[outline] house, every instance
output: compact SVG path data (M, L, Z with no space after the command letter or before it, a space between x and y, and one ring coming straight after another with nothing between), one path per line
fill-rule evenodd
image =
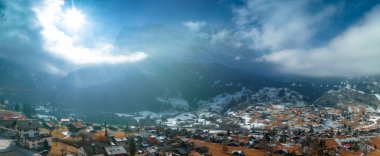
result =
M237 150L233 150L231 153L232 156L244 156L244 153L241 151Z
M147 153L150 155L158 155L159 154L158 151L158 147L154 146L146 148Z
M106 153L105 149L104 149L102 144L98 143L85 143L81 144L79 149L78 150L78 156L105 156L106 154Z
M209 148L205 146L197 146L196 148L195 146L195 151L201 154L207 154L209 150Z
M31 149L36 148L41 148L45 146L51 146L52 142L52 139L50 135L46 134L41 135L39 130L40 126L40 124L38 120L20 120L16 122L15 131L16 129L16 136L20 145Z
M175 148L177 149L173 150L174 153L180 156L188 156L190 154L190 150L187 148Z
M128 140L126 137L117 138L113 137L113 139L112 139L116 146L117 145L122 146L126 145L126 144Z
M127 154L127 153L126 149L122 146L107 146L109 147L104 147L104 148L106 152L107 156L126 156Z
M161 139L154 136L152 136L149 138L149 142L152 144L157 145L161 145L164 141Z
M49 129L51 130L55 128L57 126L52 122L45 122L45 126Z
M66 126L70 124L70 119L68 118L63 118L60 120L60 124L63 126Z
M81 122L78 121L74 122L66 126L68 127L70 132L72 133L76 133L85 128L83 124L82 123L82 122Z

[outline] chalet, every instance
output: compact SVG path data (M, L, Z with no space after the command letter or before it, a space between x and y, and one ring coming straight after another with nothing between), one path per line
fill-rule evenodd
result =
M115 144L116 145L122 146L126 145L126 144L128 140L126 137L117 138L113 137L112 140Z
M154 146L146 148L146 151L148 155L158 155L158 147Z
M231 153L232 156L244 156L244 152L236 150L233 150Z
M127 153L126 149L122 146L107 146L109 147L104 147L104 148L106 152L107 156L126 156L127 154Z
M145 148L149 147L149 146L148 142L144 140L145 141L141 142L140 147Z
M52 140L51 136L47 134L42 135L41 136L39 131L40 125L40 124L38 120L18 120L16 124L15 128L18 141L20 145L31 149L34 148L40 148L44 146L51 146L52 142Z
M190 153L190 149L186 148L177 148L173 150L174 153L180 156L188 156Z
M83 124L82 123L82 122L81 122L78 121L74 122L66 126L68 127L70 132L72 133L76 133L85 128Z
M195 146L195 151L201 154L207 154L209 150L209 148L205 146L197 146L196 148Z
M60 120L60 124L63 126L71 125L69 124L71 123L69 118L63 118Z
M150 143L155 145L159 145L165 142L163 141L165 140L161 140L163 139L158 137L152 136L149 138L149 141Z
M55 128L57 126L52 122L45 122L44 124L47 128L51 130Z
M78 156L105 156L106 154L106 153L105 149L104 149L102 144L98 143L85 143L81 144L79 149L78 150Z

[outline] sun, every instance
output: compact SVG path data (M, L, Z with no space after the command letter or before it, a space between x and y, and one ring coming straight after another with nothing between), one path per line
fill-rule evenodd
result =
M65 27L75 31L83 27L83 26L85 22L85 16L79 11L73 7L65 12L64 17L64 21Z

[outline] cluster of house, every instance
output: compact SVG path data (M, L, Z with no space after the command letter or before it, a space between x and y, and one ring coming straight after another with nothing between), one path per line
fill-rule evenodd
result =
M288 153L294 152L293 155L300 155L322 153L326 155L337 155L343 153L355 152L368 153L375 153L380 155L380 151L376 148L380 145L380 113L369 107L354 105L349 105L345 110L326 107L316 107L312 106L306 107L286 107L283 105L269 105L263 106L248 107L247 109L228 112L227 118L234 121L242 127L249 128L254 137L250 139L255 143L252 148L263 149L269 152Z
M363 107L348 107L347 110L343 110L325 107L287 107L283 105L263 105L261 106L252 106L245 109L234 111L229 111L226 115L214 120L208 119L212 124L218 125L211 128L201 127L182 126L177 125L167 127L164 125L149 127L131 128L133 132L133 136L117 136L112 132L125 131L125 127L110 125L105 128L104 124L86 123L72 118L62 119L58 121L44 118L41 120L44 126L53 129L58 125L67 127L69 131L66 135L77 136L83 136L85 132L88 136L80 141L73 142L61 140L61 141L78 149L78 155L95 155L99 154L108 155L127 155L130 151L130 143L133 138L136 148L136 153L143 155L159 155L163 154L182 155L188 155L192 152L196 152L204 155L212 153L207 146L194 144L194 140L235 147L240 147L250 149L262 150L268 153L294 155L311 155L316 154L335 155L347 152L356 152L369 153L378 152L377 148L380 142L379 133L380 135L380 115L374 110ZM103 139L88 139L98 131L105 131ZM195 116L187 118L181 118L185 123L197 122L198 118ZM236 150L228 154L235 155L244 155L244 152Z
M131 153L135 153L137 155L145 155L150 156L161 155L186 156L190 154L192 150L196 151L200 153L207 154L208 152L208 148L204 146L198 146L190 143L189 138L182 137L181 135L183 131L174 130L170 129L165 129L153 127L145 127L137 130L129 136L125 135L115 135L120 134L120 130L112 131L107 128L113 128L117 129L117 126L106 126L105 129L100 130L93 133L89 134L89 136L94 136L100 132L103 132L104 137L88 137L84 139L80 140L73 141L69 140L58 140L63 143L78 149L78 153L71 153L81 156L90 156L97 155L112 156L116 155L118 156L131 155ZM80 134L80 131L76 132ZM85 127L90 126L86 125Z
M235 147L232 149L253 149L271 154L290 155L343 155L349 153L358 153L372 155L380 154L378 148L380 144L380 113L372 108L352 105L344 109L338 109L326 107L309 106L299 107L295 106L289 107L285 105L258 105L236 110L228 110L225 115L221 115L217 118L204 115L189 115L185 114L167 122L174 122L170 126L160 124L153 126L139 127L88 123L72 118L63 118L59 120L53 117L43 117L39 120L25 118L17 112L7 111L0 111L0 135L15 139L20 146L36 149L51 146L56 142L76 148L76 152L70 154L83 156L96 155L130 155L134 153L141 155L177 155L182 156L198 154L203 155L212 155L214 151L206 144L200 144L200 142L229 147ZM67 129L61 136L54 136L52 144L52 137L49 133L63 127ZM243 150L229 150L228 155L246 155ZM41 126L49 130L46 132L40 131Z
M189 141L189 136L182 135L187 133L186 129L181 130L160 128L154 126L150 127L136 127L132 126L128 128L130 132L126 132L126 126L93 123L89 123L73 118L63 118L59 120L49 117L45 117L40 120L43 127L55 132L58 129L64 127L68 131L62 132L63 136L59 136L53 135L55 142L76 148L78 152L62 152L65 154L69 154L83 156L102 155L106 156L123 155L130 155L132 149L133 147L135 153L139 155L161 155L165 154L170 155L177 156L189 155L192 150L195 151L206 154L208 153L208 147L191 144ZM55 127L50 127L48 123L56 125Z
M0 112L0 131L3 137L14 139L15 139L17 143L21 146L31 149L37 149L48 148L51 146L52 142L52 138L50 134L49 133L45 133L40 131L41 124L40 124L39 120L35 119L27 119L27 118L20 115L19 113L10 111L3 110L1 111Z

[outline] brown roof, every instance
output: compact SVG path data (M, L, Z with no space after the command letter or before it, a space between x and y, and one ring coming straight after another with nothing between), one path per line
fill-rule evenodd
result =
M327 149L330 149L337 148L339 145L336 141L335 139L325 139L325 144Z

